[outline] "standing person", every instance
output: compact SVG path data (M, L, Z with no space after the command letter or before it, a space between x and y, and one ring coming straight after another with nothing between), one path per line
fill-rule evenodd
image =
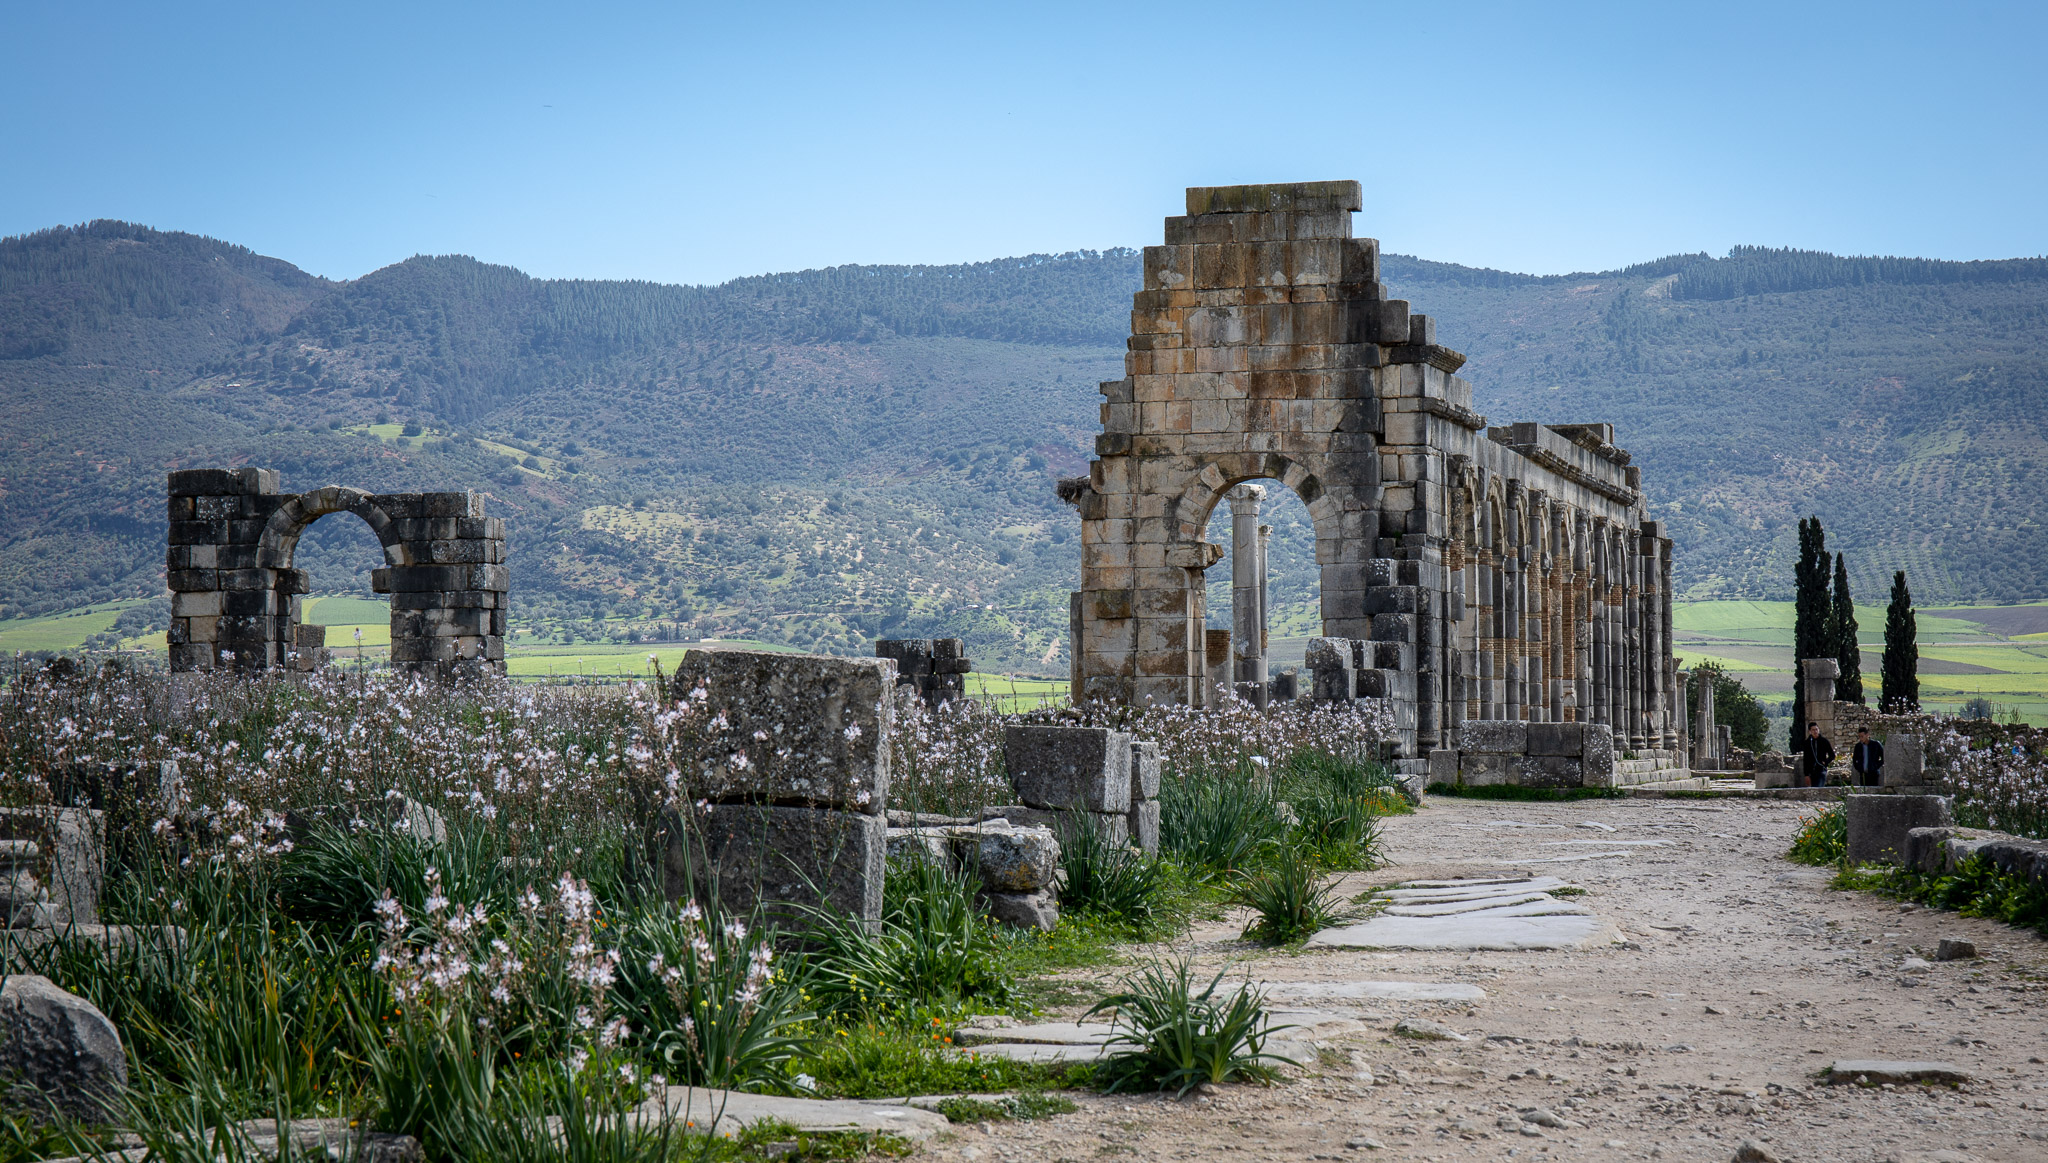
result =
M1802 772L1809 787L1826 786L1827 770L1835 758L1835 752L1830 741L1820 733L1818 722L1808 722L1806 736L1800 740L1797 749L1802 758Z
M1866 786L1878 786L1881 782L1884 754L1883 745L1871 739L1868 727L1858 727L1857 740L1853 748L1851 767L1857 783Z

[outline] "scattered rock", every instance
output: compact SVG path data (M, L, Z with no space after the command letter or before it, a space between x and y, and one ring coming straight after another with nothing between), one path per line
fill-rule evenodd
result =
M1410 1018L1397 1022L1392 1031L1398 1035L1416 1039L1429 1040L1468 1041L1468 1037L1442 1024L1419 1018Z
M1733 1163L1782 1163L1779 1156L1764 1146L1752 1140L1743 1140L1732 1157Z
M1714 1005L1707 1005L1704 1009L1705 1013L1711 1015L1724 1015L1728 1012Z
M1379 1150L1384 1149L1384 1144L1378 1140L1367 1137L1356 1137L1346 1141L1345 1145L1347 1149L1356 1150Z
M1935 956L1936 961L1949 961L1974 958L1978 956L1977 950L1973 942L1967 940L1949 939L1940 939Z
M60 988L42 975L9 975L0 988L0 1076L8 1079L3 1096L7 1106L36 1114L55 1113L89 1122L105 1122L111 1115L111 1103L127 1082L126 1058L116 1029L92 1003Z
M1556 1129L1564 1129L1572 1126L1569 1122L1547 1109L1538 1107L1523 1111L1521 1117L1523 1121L1545 1127Z
M1026 893L984 892L979 898L990 918L1011 927L1051 932L1056 926L1060 915L1056 896L1049 891Z
M1901 963L1900 968L1901 972L1910 973L1926 973L1932 969L1931 963L1922 958L1915 956L1907 956Z

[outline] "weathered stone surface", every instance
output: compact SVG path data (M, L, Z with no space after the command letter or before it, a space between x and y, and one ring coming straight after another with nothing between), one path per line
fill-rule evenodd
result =
M1527 727L1527 753L1532 756L1568 757L1577 761L1583 753L1583 725L1576 723L1529 723Z
M1427 778L1429 783L1438 783L1455 786L1459 781L1459 751L1452 749L1435 749L1429 753Z
M884 1134L914 1141L924 1140L952 1125L942 1114L899 1103L811 1099L699 1088L671 1086L634 1109L630 1118L641 1128L649 1130L665 1125L678 1134L736 1135L741 1129L763 1122L782 1124L805 1134L857 1133Z
M1588 787L1611 787L1615 785L1617 754L1613 733L1606 724L1586 723L1582 731L1581 774L1582 785Z
M1576 756L1567 756L1531 754L1517 757L1509 757L1513 775L1512 782L1520 786L1539 788L1566 788L1582 786L1583 778L1581 762Z
M1019 894L1033 893L1052 886L1060 857L1060 845L1049 827L1019 826L1013 820L1010 828L956 829L960 865L977 871L984 886L991 892Z
M89 1002L56 986L46 977L18 974L6 976L0 988L0 1073L6 1102L11 1108L40 1115L53 1113L93 1123L106 1122L114 1113L113 1103L127 1082L126 1060L117 1031L104 1015Z
M1884 750L1884 759L1880 778L1883 786L1916 786L1925 782L1925 760L1924 747L1919 737L1909 732L1900 731L1887 734L1881 740Z
M884 811L889 785L889 739L894 721L892 664L885 660L740 650L691 650L677 666L673 683L684 692L703 684L709 695L698 715L706 730L693 778L692 794L718 802L753 802L828 807L868 814Z
M1161 804L1157 799L1134 803L1126 816L1129 841L1145 853L1156 853L1159 849L1160 842Z
M0 897L0 906L7 913L11 927L60 927L99 924L98 902L104 875L105 829L103 813L92 809L35 807L0 809Z
M1948 797L1875 794L1852 794L1846 798L1847 856L1852 863L1899 862L1906 856L1908 832L1913 828L1950 826L1952 822Z
M1978 957L1978 951L1973 942L1967 940L1944 938L1939 941L1934 959L1942 962L1969 959Z
M1972 856L1986 846L2008 838L2002 833L1986 830L1951 827L1915 827L1907 830L1901 861L1909 868L1936 875L1946 875L1956 871Z
M1468 1037L1440 1023L1420 1018L1407 1018L1396 1023L1393 1028L1393 1032L1404 1037L1422 1040L1468 1041Z
M1528 752L1528 723L1514 720L1481 720L1469 719L1461 723L1459 729L1459 751L1468 754L1522 755Z
M1015 928L1050 932L1056 927L1059 917L1057 895L1048 889L1029 893L985 892L978 897L988 916L1000 923Z
M927 828L891 827L886 830L886 855L888 860L899 864L922 863L950 874L955 868L952 846L947 835L941 831Z
M824 809L712 803L703 809L673 809L666 815L660 837L665 890L670 899L713 892L729 912L744 919L757 904L786 926L802 927L802 915L795 905L822 905L871 922L879 919L886 854L886 826L880 816Z
M1016 726L1005 729L1005 757L1009 778L1025 805L1049 809L1077 809L1100 813L1123 813L1129 809L1132 778L1130 773L1131 741L1126 733L1101 728Z
M1133 801L1153 800L1159 798L1162 759L1158 743L1134 739L1130 746L1131 784L1131 797Z

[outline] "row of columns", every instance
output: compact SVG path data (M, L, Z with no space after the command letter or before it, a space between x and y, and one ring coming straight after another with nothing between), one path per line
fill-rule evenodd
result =
M1551 502L1540 492L1510 481L1501 495L1466 517L1445 556L1449 583L1460 647L1455 657L1453 706L1461 718L1605 723L1634 750L1678 748L1679 703L1675 669L1662 663L1671 631L1671 545L1648 520L1637 530Z

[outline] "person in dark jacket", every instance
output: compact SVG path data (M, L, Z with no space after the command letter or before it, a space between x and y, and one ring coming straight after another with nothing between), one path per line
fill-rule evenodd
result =
M1814 787L1826 786L1827 770L1835 758L1835 751L1830 741L1820 733L1818 722L1808 722L1806 736L1799 741L1795 751L1802 756L1801 770L1807 786Z
M1858 728L1857 741L1852 750L1851 768L1857 783L1866 786L1878 786L1881 782L1884 754L1883 745L1871 739L1869 728Z

